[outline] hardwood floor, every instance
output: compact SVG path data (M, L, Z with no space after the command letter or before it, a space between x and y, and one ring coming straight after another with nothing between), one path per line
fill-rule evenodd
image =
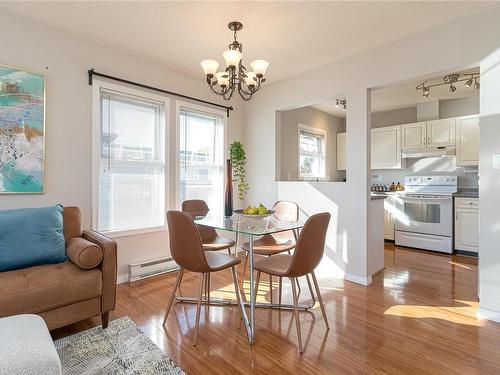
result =
M175 282L175 275L165 275L132 284L122 284L118 286L116 310L111 314L111 319L127 315L188 374L284 374L288 373L331 374L500 374L500 324L476 319L477 299L477 260L464 257L440 255L386 245L385 258L386 270L375 277L369 288L340 280L326 279L319 280L329 319L331 330L327 332L318 304L311 312L300 312L305 353L299 356L293 312L256 309L256 342L252 348L248 344L237 307L203 307L197 347L192 346L195 311L195 305L177 304L172 307L166 329L161 326L167 298ZM212 276L212 296L234 297L229 270ZM91 319L53 332L54 339L100 324L98 319ZM187 273L181 287L182 295L195 295L198 283L195 275ZM262 281L258 299L269 300L268 286ZM307 301L309 297L305 282L302 286L301 301ZM284 293L284 301L291 301L291 294Z

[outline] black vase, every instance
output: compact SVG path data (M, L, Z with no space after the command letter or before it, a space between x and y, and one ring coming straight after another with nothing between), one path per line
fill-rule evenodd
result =
M224 207L225 212L225 216L228 217L232 216L233 212L233 198L232 175L232 165L230 159L227 159L226 176L225 199L225 209Z

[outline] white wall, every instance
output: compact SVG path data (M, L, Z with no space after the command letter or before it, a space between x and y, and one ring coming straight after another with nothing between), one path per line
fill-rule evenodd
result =
M337 133L345 132L345 119L339 118L311 107L302 107L280 113L280 121L276 123L281 126L280 133L280 147L276 147L279 153L281 150L281 173L277 174L278 178L283 181L290 180L298 180L298 124L300 123L315 128L325 130L327 134L327 150L326 154L327 164L327 174L330 181L342 181L345 176L345 172L337 170L337 160L336 155L337 151L336 142L336 137Z
M346 184L326 183L331 185L322 192L331 202L339 207L340 221L344 222L347 239L347 254L349 259L348 272L356 275L363 279L367 277L366 266L368 219L369 150L368 132L370 121L367 111L369 104L366 95L367 88L377 88L409 80L426 79L457 68L475 66L486 56L500 46L500 9L494 9L485 13L462 19L451 24L410 37L398 41L287 79L267 85L245 108L245 138L248 146L250 191L249 200L256 202L261 201L270 204L279 197L277 185L274 181L275 171L275 111L309 105L331 99L339 92L345 93L348 101L347 127L347 155L348 171Z
M0 44L4 52L1 56L0 63L47 74L46 159L45 195L0 195L0 209L43 206L59 203L68 206L72 205L79 206L82 211L85 229L91 226L91 141L92 117L91 98L92 88L88 85L87 70L93 67L98 71L212 101L219 99L210 94L202 75L195 77L88 40L37 23L17 16L0 13ZM166 231L116 239L119 246L118 254L119 274L125 274L129 263L168 255L168 239ZM241 102L232 100L231 104L236 108L231 113L228 125L228 141L243 138ZM175 46L160 46L175 51ZM175 124L171 116L171 127ZM172 99L171 108L175 105Z
M500 169L493 169L493 154L500 154L500 48L481 63L481 86L480 90L481 98L480 110L481 114L480 123L480 169L481 173L480 180L480 241L479 260L480 278L479 282L480 292L480 315L493 319L500 322L500 203L499 195L500 189Z

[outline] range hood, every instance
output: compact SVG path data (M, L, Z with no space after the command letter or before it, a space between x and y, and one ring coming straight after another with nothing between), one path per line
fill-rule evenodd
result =
M456 156L456 147L434 147L436 148L415 149L411 149L403 150L402 154L402 158L406 159L417 158L433 157Z

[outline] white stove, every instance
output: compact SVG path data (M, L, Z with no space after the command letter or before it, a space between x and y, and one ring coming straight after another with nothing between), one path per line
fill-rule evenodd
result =
M452 253L453 213L453 205L452 194L457 192L458 180L457 176L406 176L405 181L405 194L400 196L396 200L396 207L399 213L396 222L395 244L400 245L448 253Z

